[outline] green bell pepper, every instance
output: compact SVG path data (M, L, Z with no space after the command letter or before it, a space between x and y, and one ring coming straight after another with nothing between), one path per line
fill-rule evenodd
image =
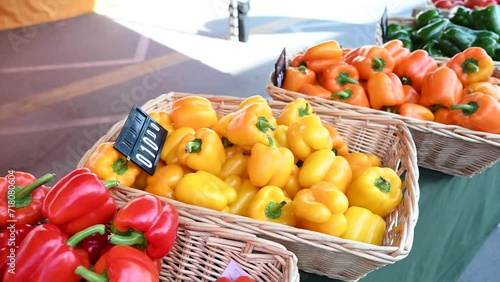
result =
M471 13L471 20L474 29L479 30L485 29L493 32L500 35L500 5L492 5L485 8L478 8L474 9Z
M439 40L435 39L434 39L425 44L422 48L423 50L427 51L430 56L433 57L442 57L444 56L439 46Z
M472 44L477 38L477 36L471 32L469 32L462 27L459 27L455 25L450 25L443 31L442 36L443 37L451 42L456 46L462 51L472 46Z
M445 56L449 57L453 57L456 54L462 51L457 47L454 43L449 40L444 36L443 36L439 38L438 43L439 48Z
M458 25L466 27L472 27L472 24L470 14L472 10L466 7L462 6L455 6L451 12L449 13L454 13L453 17L450 18L450 21L455 24Z
M490 37L478 37L472 44L472 46L479 47L483 48L487 53L490 57L494 58L497 49L500 45L494 38Z
M401 24L397 24L393 23L388 26L387 34L385 39L384 42L386 42L394 39L398 39L402 41L404 46L405 47L412 51L414 50L414 47L412 39L412 32L415 30L412 28Z
M440 9L427 9L429 10L424 10L419 12L416 16L416 20L415 27L417 29L419 29L429 24L431 20L440 18L444 18L443 17Z
M442 19L433 20L432 19L430 23L419 29L415 32L414 37L418 47L420 47L424 45L428 42L434 39L439 39L444 31L448 26L450 24L450 20L446 18L440 18Z

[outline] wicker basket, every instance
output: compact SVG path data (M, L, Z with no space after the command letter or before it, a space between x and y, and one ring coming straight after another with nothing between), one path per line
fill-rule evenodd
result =
M412 246L415 226L418 218L418 207L419 191L418 180L419 174L416 157L416 149L408 129L403 122L375 116L364 116L354 113L337 111L333 109L319 108L315 111L324 122L335 125L353 151L374 153L380 156L383 164L396 170L403 179L404 197L399 207L386 217L387 229L382 246L367 244L275 223L224 213L163 198L176 206L183 216L195 222L214 224L224 229L241 231L280 243L297 255L299 268L304 271L347 281L354 281L383 266L397 262L408 255ZM209 99L218 113L224 115L235 111L243 98L224 96L199 95ZM159 96L141 107L147 112L164 110L169 111L174 100L192 94L182 93L170 93ZM125 119L115 124L83 157L77 166L82 167L99 144L116 139L124 123ZM147 192L125 187L112 190L113 196L125 201ZM275 114L279 113L287 104L276 101L269 102Z
M183 281L212 282L219 278L232 260L236 262L257 281L287 281L300 282L297 264L297 257L283 246L277 243L257 237L254 235L233 230L225 230L216 225L191 219L186 209L179 209L180 218L178 236L173 248L168 255L163 258L162 267L160 274L160 281L177 282ZM117 204L121 207L131 199L142 193L135 193L136 189L120 187L112 192Z

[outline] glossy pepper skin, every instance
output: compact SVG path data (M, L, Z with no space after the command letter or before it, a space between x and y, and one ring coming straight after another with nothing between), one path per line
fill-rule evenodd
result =
M232 152L227 155L228 149L226 149L226 159L222 166L220 173L217 175L220 179L224 179L229 176L234 175L242 177L248 177L247 167L248 165L249 156L244 154L241 150L235 149L237 150L232 150Z
M356 206L365 208L382 217L388 214L400 204L403 194L401 187L402 183L400 176L392 169L387 167L372 167L365 170L366 171L354 181L351 184L348 188L346 194L348 198L350 206Z
M500 103L492 96L477 92L463 97L455 104L450 107L451 112L449 117L452 123L474 130L496 134L500 134Z
M115 142L104 142L97 147L96 151L91 154L85 165L88 168L100 178L105 181L113 181L111 180L119 181L120 185L129 187L133 185L137 176L140 174L141 170L136 164L127 160L125 156L115 149L113 147Z
M119 185L116 181L111 181L103 184L97 175L86 168L78 168L69 173L59 180L48 192L43 203L42 210L42 214L46 218L53 224L58 226L66 234L71 235L96 224L107 224L113 218L117 211L117 206L108 188ZM78 209L73 208L78 206Z
M77 245L85 238L95 233L104 234L106 229L105 225L99 225L93 226L78 233L70 238L56 226L52 224L43 224L34 228L26 237L21 244L16 259L16 266L15 273L6 271L3 276L3 282L23 282L27 281L34 282L54 281L54 276L60 281L76 282L81 281L81 277L74 273L75 269L81 265L87 268L90 268L89 255L85 250L76 248Z
M380 167L382 164L381 159L377 155L359 152L353 152L343 156L348 162L351 168L352 172L352 181L356 180L360 176L370 167Z
M331 65L323 71L323 81L322 85L331 92L336 92L341 90L345 86L351 84L355 84L359 85L359 74L357 69L352 65L348 64L345 62L338 62Z
M148 114L165 129L169 132L167 133L171 133L174 129L173 123L169 113L164 111L159 111L161 112L152 112Z
M307 66L307 65L304 60L304 55L303 53L299 53L294 56L289 65L292 67Z
M109 282L132 281L154 282L160 280L159 272L154 261L149 258L145 253L133 247L119 245L111 248L97 261L92 271L84 266L78 266L75 271L75 273L90 282Z
M153 194L159 196L173 199L176 197L174 192L177 186L185 174L185 170L182 166L175 164L170 164L157 169L154 175L149 177L147 180L147 185L145 191Z
M145 194L133 199L126 203L117 213L111 224L111 230L113 234L110 238L110 243L117 245L121 245L136 246L145 250L146 254L152 259L158 259L163 257L168 254L173 247L176 240L179 223L179 216L176 207L168 202L163 202L157 197L153 195Z
M11 171L4 177L0 178L0 194L2 197L0 200L0 228L4 228L12 225L12 223L19 224L37 224L43 217L41 210L46 195L48 191L48 187L42 186L54 178L55 174L47 174L37 179L32 175L28 173L19 171Z
M235 112L233 112L219 118L219 119L214 125L211 129L213 130L218 134L221 139L223 143L225 148L229 147L233 145L227 138L227 128L230 121L231 121L235 114Z
M208 99L201 96L194 95L183 97L174 101L170 111L170 116L173 122L174 128L177 129L183 127L190 127L194 129L205 128L203 127L210 128L218 121L218 116L211 103Z
M309 188L298 191L292 203L293 211L299 222L299 226L311 230L328 234L334 236L339 236L343 234L347 228L347 220L344 215L349 206L348 200L345 194L332 183L324 181L321 181L314 184Z
M103 234L96 233L82 240L79 245L80 248L86 251L89 255L90 265L94 265L105 251L111 246L107 237L111 234L107 231Z
M388 107L398 106L403 104L406 100L405 95L402 84L399 78L396 74L392 73L376 73L369 79L367 83L368 93L369 98L371 107L379 110Z
M276 120L272 115L272 111L268 104L260 103L252 103L236 112L234 118L229 122L227 130L228 139L231 143L241 147L246 150L251 150L251 149L255 143L262 143L268 146L268 135L273 135L277 125Z
M286 70L285 80L283 84L282 88L287 90L296 92L305 84L314 82L316 79L316 73L310 70L306 66L292 67L288 66Z
M331 92L330 91L319 84L305 84L305 85L301 87L298 91L298 92L309 96L321 98L329 100L331 96Z
M247 173L252 184L258 187L261 187L269 185L273 185L282 188L284 187L292 171L295 160L295 156L288 148L282 147L278 147L274 138L269 136L269 145L265 145L257 142L253 147L247 165Z
M342 59L342 49L337 41L333 40L328 40L315 45L310 47L305 51L304 55L304 59L309 69L316 73L320 73L330 65L336 62L340 62Z
M6 270L10 268L13 269L15 268L15 258L12 254L12 250L16 250L16 254L18 252L17 250L24 239L35 226L28 224L16 223L15 226L10 226L0 231L0 278ZM13 239L11 239L11 234L15 234Z
M299 182L299 178L300 168L295 164L293 167L291 174L288 179L283 189L285 193L285 194L288 198L293 199L297 193L299 191L303 188L302 187Z
M394 68L394 60L389 53L389 51L383 47L379 46L365 46L360 48L360 52L357 57L352 60L352 65L358 70L359 76L361 80L367 80L371 78L374 74L379 73L391 73Z
M414 36L415 41L419 44L422 45L434 39L438 39L451 22L448 18L441 17L431 21L426 25L422 27L415 31Z
M470 14L472 10L469 8L462 6L457 6L454 10L454 14L450 19L451 22L457 25L463 26L466 27L471 27L472 25Z
M391 57L393 58L394 62L394 66L395 68L401 64L410 55L411 51L407 48L405 47L403 42L401 40L397 39L393 39L384 43L382 46L383 47L388 50Z
M336 185L341 191L345 192L350 184L352 179L352 170L347 160L341 156L336 156L333 151L327 149L325 150L320 150L313 153L303 162L299 175L299 182L304 189L310 187L315 183L321 181L327 181Z
M163 147L160 157L167 165L172 164L179 164L180 162L178 155L179 145L181 140L186 136L195 134L196 130L190 127L182 127L176 129L168 134Z
M452 122L449 117L450 111L450 109L443 107L441 107L434 111L433 110L434 118L434 122L451 125L452 123Z
M347 219L347 229L341 236L341 238L362 242L375 245L382 245L386 229L386 224L383 218L367 209L355 206L350 206L344 215Z
M423 27L430 23L432 20L439 19L443 17L440 9L435 8L433 9L429 9L420 11L415 17L416 19L415 23L415 27L418 29Z
M224 212L229 212L229 206L237 199L237 193L236 189L232 187L216 176L206 171L196 171L198 172L188 173L183 177L175 190L175 195L176 199L184 203L190 204Z
M483 48L475 47L470 47L462 52L457 54L447 61L446 66L452 69L457 75L460 80L464 86L477 82L485 81L493 74L495 67L492 59L486 52Z
M248 178L242 178L235 175L231 175L224 179L227 184L236 189L237 195L236 199L229 207L229 213L234 214L240 215L244 216L246 214L246 210L250 202L257 193L260 188L252 184Z
M439 40L435 39L433 39L423 45L421 49L426 51L431 57L443 57L444 55L440 48L439 47Z
M313 152L319 150L332 148L332 139L327 128L324 127L319 116L315 115L309 115L291 123L288 128L287 133L288 144L289 148L296 157L303 160L309 156Z
M405 94L405 103L410 103L419 104L420 98L420 93L415 90L412 86L403 84L403 90Z
M296 219L293 213L292 200L285 196L284 192L280 187L270 185L269 186L265 186L260 189L248 205L246 212L246 216L254 219L268 221L292 226L296 226Z
M413 103L405 103L398 107L397 112L399 115L413 118L426 121L433 121L434 119L434 115L430 109L421 105Z
M195 133L187 134L180 140L177 153L180 163L185 165L194 170L203 170L215 174L220 173L222 165L225 161L225 153L224 146L221 139L216 132L208 128L198 128Z
M341 89L337 92L332 93L331 99L342 102L352 105L363 107L370 108L370 103L364 89L362 85L356 84L347 84Z
M417 92L421 92L421 87L424 77L429 73L437 69L438 67L437 63L434 58L430 57L427 51L423 50L414 50L407 58L407 59L400 64L394 69L394 73L399 76L403 84L412 86Z
M268 102L263 96L259 95L254 95L244 99L239 105L238 109L242 109L249 105L256 103L259 104L265 105L269 105Z
M500 5L492 5L485 8L472 10L470 14L472 24L474 28L478 30L484 29L497 33L495 34L500 34Z
M419 103L423 106L430 108L436 105L440 105L448 108L459 100L462 94L463 85L453 70L443 65L427 75L424 79Z
M344 156L348 154L349 152L349 148L347 144L344 139L338 131L336 127L330 124L324 123L323 122L323 126L329 131L333 143L332 147L332 151L338 156Z
M385 38L383 38L384 42L388 42L392 40L399 40L404 44L402 45L410 51L410 52L414 50L415 48L414 44L412 40L412 35L414 31L415 30L411 27L401 24L391 23L388 27L386 35L385 33Z
M305 116L314 114L314 109L306 99L302 98L296 98L295 100L287 104L283 109L278 116L276 120L278 125L284 125L288 126L291 123Z
M464 88L462 97L463 96L475 93L476 92L480 92L484 94L489 95L495 98L496 100L500 100L500 85L498 84L493 84L489 82L476 82L478 83L473 83Z

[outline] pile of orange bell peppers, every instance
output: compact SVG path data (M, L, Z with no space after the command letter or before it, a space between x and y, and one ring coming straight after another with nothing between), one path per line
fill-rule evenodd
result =
M257 95L242 100L237 109L227 114L219 114L208 99L200 96L187 96L175 101L170 111L152 112L150 116L161 124L168 132L161 154L161 161L152 176L141 170L114 149L112 142L102 143L90 157L86 165L104 180L118 180L126 186L133 187L155 195L218 211L287 225L381 246L386 229L384 217L398 207L402 197L402 182L395 170L383 167L381 158L373 154L351 151L347 143L334 125L325 123L306 99L299 98L289 103L279 112L273 110L266 99ZM324 67L328 60L311 63L317 69ZM315 53L324 56L328 53Z
M325 99L338 101L361 107L370 108L421 120L461 126L474 130L497 134L500 134L500 79L493 76L495 68L492 58L481 47L471 47L457 54L441 65L424 50L409 51L400 40L394 39L380 46L370 45L354 48L343 48L334 40L326 41L312 46L303 52L294 56L286 70L285 79L282 87L287 90Z

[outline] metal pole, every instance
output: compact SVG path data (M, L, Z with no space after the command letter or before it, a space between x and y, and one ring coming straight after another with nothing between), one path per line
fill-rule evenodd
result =
M250 8L250 0L238 0L238 19L239 41L242 42L246 42L248 41L249 29L248 31L247 13L249 12Z

